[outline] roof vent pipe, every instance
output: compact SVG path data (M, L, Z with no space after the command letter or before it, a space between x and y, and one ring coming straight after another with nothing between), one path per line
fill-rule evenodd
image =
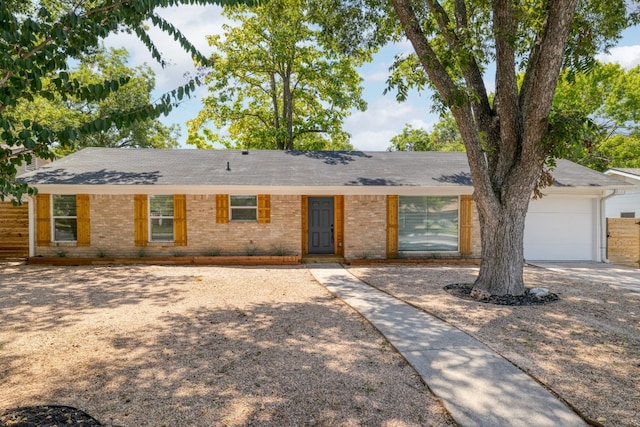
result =
M230 162L227 162L227 165L226 169L227 171L231 171L230 164Z

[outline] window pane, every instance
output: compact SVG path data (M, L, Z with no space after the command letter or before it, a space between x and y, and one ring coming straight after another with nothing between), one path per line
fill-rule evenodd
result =
M77 220L74 218L54 218L54 241L77 241Z
M399 197L399 250L404 251L458 251L458 198L449 196L441 197L431 196L403 197Z
M257 205L257 196L232 196L234 195L230 196L230 204L232 207L241 206L252 207L256 207Z
M53 216L76 216L76 195L53 195Z
M231 208L231 220L257 220L257 208Z
M174 229L173 224L173 218L155 218L151 220L151 241L173 241L173 233Z
M173 195L153 195L149 197L150 205L150 216L166 216L173 217L174 213L173 202Z

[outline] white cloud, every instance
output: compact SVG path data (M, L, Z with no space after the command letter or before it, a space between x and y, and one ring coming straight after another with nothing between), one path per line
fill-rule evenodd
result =
M157 61L153 59L145 46L134 36L127 34L117 34L109 36L105 41L106 46L124 47L129 51L130 57L129 66L135 66L145 63L151 67L156 74L156 86L157 92L162 93L173 89L188 80L184 77L185 73L194 73L195 69L192 59L179 44L168 35L156 27L150 26L149 33L152 40L160 51L168 65L163 69ZM206 35L222 34L222 25L229 21L221 16L221 7L213 5L201 6L182 5L159 10L158 14L178 28L203 54L208 55L213 51L206 41Z
M391 138L401 132L406 123L410 123L415 127L429 128L427 121L431 123L437 121L429 111L428 107L418 98L402 103L397 103L393 97L388 96L375 98L366 112L358 112L346 119L344 129L352 135L351 143L356 149L368 151L384 151L389 147Z
M630 45L628 46L621 46L612 48L608 54L601 54L597 56L597 59L603 62L614 62L619 64L623 67L627 69L633 68L640 63L640 45Z

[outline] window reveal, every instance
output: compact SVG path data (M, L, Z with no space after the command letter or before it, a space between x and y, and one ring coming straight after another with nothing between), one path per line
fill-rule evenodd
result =
M257 196L238 196L230 195L230 217L231 221L257 221L257 212L258 208L257 203Z
M149 219L150 241L155 242L172 242L174 239L174 197L171 195L149 195Z
M399 196L398 239L398 250L403 251L436 252L458 251L459 245L458 233L459 209L457 196Z
M77 241L77 222L76 199L76 195L52 195L52 224L54 240L58 242L72 242Z

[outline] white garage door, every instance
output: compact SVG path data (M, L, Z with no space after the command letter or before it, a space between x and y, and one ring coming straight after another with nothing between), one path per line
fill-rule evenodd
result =
M539 200L534 200L530 203L525 225L524 248L524 255L526 260L564 260L568 261L579 260L597 261L596 239L597 221L596 211L597 199L546 196Z

